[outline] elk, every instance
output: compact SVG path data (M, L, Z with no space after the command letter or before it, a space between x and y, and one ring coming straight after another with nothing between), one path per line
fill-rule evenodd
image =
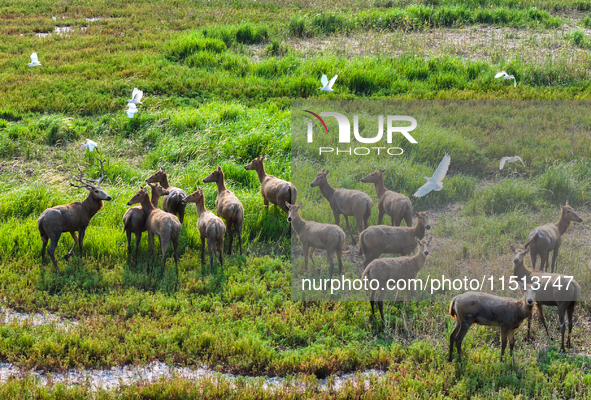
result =
M417 245L414 238L417 237L421 240L425 235L425 230L430 229L426 212L419 212L415 227L394 227L386 225L378 225L372 226L362 231L359 237L359 241L360 249L359 254L365 254L364 266L366 266L371 262L377 258L383 253L398 253L404 256L408 256L413 252Z
M287 202L291 204L295 204L297 197L297 190L292 183L278 178L272 175L267 175L265 171L263 162L266 158L265 156L261 157L259 156L251 161L248 165L245 166L245 170L255 170L261 185L261 193L265 206L268 211L269 202L276 205L281 208L284 212L288 213L289 211L285 204Z
M148 233L149 240L153 253L153 257L156 258L156 250L154 242L154 235L158 236L162 253L162 272L164 272L167 256L167 251L171 240L173 245L173 254L175 262L177 277L178 275L178 239L182 226L178 218L174 215L154 207L149 198L147 189L141 188L126 205L130 206L139 203L146 219L145 226Z
M369 289L372 320L374 317L374 303L377 303L383 325L385 326L383 310L383 303L385 296L390 289L388 285L394 281L404 280L408 283L410 279L415 279L419 272L425 264L426 258L429 254L428 248L432 238L422 240L414 236L415 243L419 245L420 249L416 255L393 258L383 258L372 261L364 270L361 279L368 289L372 287L372 280L379 282L379 286L375 289ZM407 291L408 300L410 298L410 287ZM398 290L394 300L396 301L398 297ZM377 293L378 300L374 300Z
M135 248L135 258L137 258L140 243L143 231L146 231L146 215L140 206L135 206L127 210L123 217L124 229L126 233L128 244L128 255L131 254L131 237L132 233L135 234L136 243ZM151 203L154 208L158 208L159 197L170 194L170 193L159 185L148 184L151 189Z
M565 337L565 312L568 316L569 324L567 346L571 348L571 334L573 323L573 313L581 291L579 284L573 279L557 273L546 273L539 270L527 268L524 264L524 258L530 249L520 250L511 245L511 249L514 254L514 265L513 274L519 281L525 277L527 283L533 285L537 288L536 299L536 304L539 314L540 319L549 338L550 337L543 313L543 307L544 305L557 307L558 311L561 333L561 352L565 351L564 341ZM530 336L531 315L528 319L528 339Z
M537 227L529 233L528 241L525 245L525 248L531 247L532 268L536 268L536 261L538 253L541 259L540 270L546 271L549 264L548 261L550 251L553 251L551 270L553 274L555 267L559 248L561 244L561 238L570 226L570 222L582 222L583 220L574 212L573 208L569 206L568 201L562 209L560 220L556 223L551 223Z
M343 265L342 262L342 253L345 240L345 233L340 227L335 225L303 220L299 214L299 210L302 206L302 203L296 206L286 202L286 206L289 210L287 219L291 224L302 245L304 257L305 270L307 271L308 263L308 255L315 266L312 256L315 248L325 249L327 253L327 257L329 265L329 277L332 278L334 268L333 255L336 253L339 269L339 274L342 274Z
M75 178L69 176L69 182L70 186L78 188L83 188L89 191L87 198L81 202L74 202L66 205L56 206L45 210L38 219L38 228L42 241L42 263L44 262L47 243L51 239L51 243L47 251L59 276L60 274L55 257L55 250L62 233L69 232L74 240L74 245L64 257L67 261L71 256L76 246L79 245L80 255L82 258L82 247L86 229L91 219L103 206L103 201L109 201L113 198L107 194L100 186L104 178L104 160L99 159L100 165L101 176L98 180L94 180L82 177L82 170L78 166L79 176ZM82 185L77 185L72 182L73 179Z
M204 203L204 196L201 188L185 198L184 203L195 203L199 219L198 224L201 240L201 261L203 266L205 262L204 258L205 242L206 238L207 240L211 271L214 272L214 255L218 254L220 266L223 267L223 259L224 237L226 228L222 219L206 209Z
M347 228L351 236L354 246L355 242L349 223L348 216L354 216L357 228L360 232L363 227L367 229L370 216L373 205L373 202L367 194L358 190L346 189L343 188L335 189L331 187L327 180L328 171L323 168L315 177L312 183L310 183L310 187L319 187L322 194L328 201L333 212L336 226L340 224L340 214L344 215Z
M382 225L384 214L390 215L392 226L400 226L403 219L406 223L406 226L412 226L412 220L413 208L410 199L405 195L386 189L383 178L384 169L380 169L372 173L361 179L361 183L374 183L377 196L378 196L378 225Z
M514 332L521 324L524 319L531 317L536 294L532 286L527 286L523 289L524 295L521 301L480 292L467 292L454 297L451 302L449 312L450 316L455 319L455 327L450 336L449 359L451 363L454 343L457 350L459 359L461 360L461 345L464 338L472 324L500 327L501 347L501 355L500 359L502 363L507 343L509 340L510 352L514 365Z
M147 178L145 182L148 184L153 183L159 183L163 188L169 192L169 195L163 196L163 210L172 214L178 215L178 218L181 224L183 223L186 205L183 201L187 194L182 189L169 185L165 168L161 167L159 171Z
M240 255L242 255L242 234L244 210L242 204L234 194L234 193L226 188L225 183L224 174L220 165L219 167L203 180L204 183L215 182L217 185L218 194L216 200L216 210L218 215L225 219L227 228L229 232L229 254L231 255L234 231L236 233L238 238Z

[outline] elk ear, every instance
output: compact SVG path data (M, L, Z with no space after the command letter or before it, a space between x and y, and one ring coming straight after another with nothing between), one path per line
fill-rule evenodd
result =
M162 167L160 168L163 173L167 172L166 171L164 167Z
M289 210L290 208L291 210L292 205L287 201L285 201L285 203Z
M386 170L385 169L381 169L380 172L381 173L383 174Z
M419 244L420 244L420 240L421 241L416 235L414 238L416 243Z
M513 253L517 252L516 251L515 247L512 245L511 244L510 248Z
M325 175L328 175L329 171L330 170L326 170L325 173Z
M218 166L217 170L220 171L221 171L221 166Z
M263 161L267 159L267 156L265 155L261 157L261 161Z
M304 204L300 202L299 206L298 204L298 209L302 207L303 205Z
M529 247L524 250L524 254L526 254L530 252L530 248Z

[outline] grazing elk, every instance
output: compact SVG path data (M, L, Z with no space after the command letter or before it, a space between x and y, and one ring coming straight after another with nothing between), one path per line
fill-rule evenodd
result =
M557 306L561 332L561 352L565 351L564 341L565 337L565 312L568 316L569 324L567 346L571 348L571 334L573 323L573 313L581 291L579 284L573 279L557 273L549 273L527 268L524 264L524 259L529 249L519 250L511 246L514 256L514 265L513 274L519 280L526 278L526 282L533 285L536 289L536 304L539 314L540 319L549 338L550 337L543 312L543 306ZM528 319L528 339L530 336L531 315Z
M560 220L556 223L551 223L537 227L530 232L525 248L531 247L532 268L536 268L536 261L538 253L541 259L540 270L546 271L549 264L548 261L550 251L553 251L551 268L551 272L554 272L559 248L561 244L561 238L570 226L570 222L582 222L582 217L581 219L567 203L562 209Z
M66 205L56 206L45 210L38 219L38 228L43 243L42 248L42 262L44 262L46 246L49 240L51 241L48 252L58 275L60 274L55 257L55 251L61 234L65 232L69 232L74 240L74 244L70 250L63 258L67 260L72 255L77 243L82 257L82 247L86 229L91 219L103 206L103 201L110 201L112 198L99 186L104 178L104 170L103 165L106 160L99 160L100 164L101 176L98 180L87 179L82 177L82 172L79 167L80 175L73 180L82 184L78 185L72 183L72 177L69 178L69 184L74 187L87 189L89 193L86 199L81 202L74 202ZM96 184L88 183L90 182L96 182Z
M200 233L201 243L201 261L203 266L205 262L204 258L205 240L207 240L211 271L214 272L214 254L218 254L220 266L223 267L223 259L224 237L226 230L223 220L205 208L203 190L199 189L184 199L185 203L195 203L199 219L198 224L198 228Z
M159 183L163 188L169 192L169 195L163 196L163 210L172 214L178 215L178 218L181 224L183 223L186 205L183 201L187 194L182 189L169 185L165 168L161 167L160 170L146 179L146 183Z
M431 237L427 240L414 237L415 243L421 247L415 256L409 256L393 258L383 258L374 260L364 269L361 280L365 283L376 279L380 285L374 290L370 290L370 300L372 319L374 318L374 303L377 302L383 325L385 326L383 310L383 302L385 297L389 290L388 282L403 280L407 282L407 298L410 300L411 293L409 280L415 279L419 272L425 264L426 258L429 254L428 247L431 241ZM394 301L398 299L398 290ZM373 285L367 284L367 288ZM375 300L376 293L378 298Z
M449 359L451 363L454 343L457 350L459 359L461 360L461 345L464 338L472 324L500 327L501 345L501 354L500 361L502 362L507 343L509 339L511 356L514 364L514 354L513 350L515 341L514 332L520 325L524 319L531 317L536 293L530 285L524 289L524 296L521 301L480 292L467 292L454 297L451 302L449 312L450 316L455 319L455 327L450 337Z
M308 260L308 255L315 266L312 256L315 248L326 249L329 266L329 277L332 278L334 267L333 258L333 254L336 253L339 269L339 274L342 274L343 265L342 262L342 253L345 240L345 233L340 227L335 225L303 220L299 214L299 210L302 206L302 202L297 206L289 204L287 201L286 205L289 210L288 219L297 235L302 245L305 268L307 272Z
M172 214L156 208L151 204L148 194L147 189L141 187L140 189L126 205L140 204L146 218L145 226L148 233L149 240L153 253L153 257L156 258L156 250L154 242L154 235L158 236L160 241L160 245L162 252L162 272L164 272L167 256L167 251L171 240L173 244L173 254L175 262L177 277L178 275L178 239L182 225L176 216Z
M347 228L351 236L351 238L354 246L355 242L353 234L349 225L348 216L355 216L357 229L361 232L362 228L367 228L373 205L371 198L365 193L358 190L346 189L343 188L335 189L331 187L327 180L328 171L323 168L316 176L312 183L310 183L310 187L319 187L322 194L328 201L333 212L336 226L340 224L340 214L344 215Z
M377 196L379 200L378 205L378 225L382 225L384 214L391 216L391 226L400 226L403 219L406 223L406 226L412 226L412 220L413 208L410 199L405 195L389 190L387 190L384 184L383 175L386 169L376 170L376 171L361 179L361 183L374 183Z
M297 197L297 190L292 183L278 178L272 175L267 175L265 171L263 162L266 156L254 158L249 164L245 166L245 170L255 170L261 185L261 195L262 195L265 206L268 210L269 202L276 205L281 208L284 212L288 213L289 211L285 205L285 203L295 204Z
M126 233L128 244L128 255L131 255L131 237L132 233L135 234L136 241L135 250L135 258L137 258L140 243L143 231L146 231L146 220L147 216L141 206L135 206L127 210L123 217L124 229ZM151 203L154 208L158 208L159 197L170 194L170 193L159 185L148 184L151 188Z
M383 253L398 253L404 256L410 255L416 247L415 237L422 239L425 235L425 230L430 229L426 212L419 212L415 227L394 227L386 225L376 225L368 228L361 232L359 239L360 249L359 254L365 254L364 266L366 266L372 261L379 257Z
M234 194L234 193L226 188L225 183L224 174L220 165L219 167L203 180L204 183L215 182L217 185L218 194L216 200L216 210L218 215L225 219L227 228L229 232L229 253L231 255L234 231L238 236L240 256L242 254L242 234L244 211L242 204Z

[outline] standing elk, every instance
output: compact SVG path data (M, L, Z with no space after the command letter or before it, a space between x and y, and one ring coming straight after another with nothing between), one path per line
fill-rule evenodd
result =
M342 253L345 241L345 233L340 227L335 225L303 220L299 214L299 210L302 206L302 202L297 206L285 202L289 210L288 219L297 235L302 245L305 268L307 272L308 260L309 255L314 266L316 266L312 257L315 248L326 250L329 267L329 278L332 279L334 267L333 258L333 254L336 254L338 262L339 274L342 274L343 265L342 262Z
M276 205L281 208L284 212L289 213L289 211L285 204L287 202L291 204L295 204L297 197L297 190L292 183L275 177L275 176L266 174L263 162L266 157L257 157L245 166L245 170L255 170L261 185L261 195L262 195L265 206L268 210L269 202Z
M573 325L573 315L581 290L580 286L572 277L568 278L564 275L553 273L549 273L527 268L524 264L524 259L529 249L519 250L511 246L514 256L514 265L513 274L519 280L525 279L528 284L539 285L536 291L536 305L539 312L539 316L549 338L550 337L543 312L543 305L552 306L556 306L558 310L561 334L561 345L560 352L565 352L565 347L564 343L565 335L565 314L568 314L569 326L567 346L571 348L571 333ZM530 336L531 315L528 319L528 339Z
M422 239L425 235L425 231L430 229L426 212L419 212L415 226L411 227L406 227L382 225L374 225L362 231L359 237L359 246L360 244L359 254L365 254L364 266L366 266L372 261L379 257L383 253L398 253L404 256L408 256L413 252L417 245L415 241L415 237Z
M500 327L501 345L501 354L500 361L502 362L508 340L510 344L510 353L514 365L514 354L513 350L515 341L514 332L521 324L524 319L531 317L535 299L537 294L531 286L525 286L522 301L481 292L467 292L454 297L451 302L449 312L450 316L455 319L455 326L450 338L449 359L451 363L454 344L457 350L459 359L461 360L461 345L464 338L472 324Z
M373 204L371 198L365 193L358 190L346 189L343 188L335 189L331 187L327 180L328 171L323 168L316 176L312 183L310 183L310 187L319 187L322 194L328 201L333 212L336 226L340 224L340 214L344 215L347 227L352 239L353 245L356 245L349 223L348 216L354 216L356 220L356 224L358 231L368 227L369 220Z
M384 184L383 175L386 169L376 170L376 171L361 179L361 183L374 183L377 196L379 200L378 205L378 225L382 225L384 214L390 215L392 226L400 226L403 219L406 223L406 226L412 226L412 220L413 208L410 199L405 195L389 190L387 190Z
M218 215L225 219L227 228L229 232L229 253L231 256L234 231L238 236L240 256L242 254L242 234L244 211L242 204L234 194L234 193L226 188L225 183L224 174L220 165L219 167L203 180L204 183L216 182L218 193L216 200L216 210Z
M198 224L198 228L200 233L201 243L201 261L203 266L205 262L204 258L205 242L207 240L211 271L214 272L213 262L215 254L218 254L220 265L223 269L223 259L224 237L226 230L224 223L221 218L209 211L205 208L203 190L199 189L185 198L184 203L195 203L199 219Z
M163 188L169 192L169 195L163 197L163 210L172 214L178 215L178 218L181 224L183 223L186 205L183 201L187 194L182 189L169 185L165 168L161 167L160 170L146 179L145 183L159 183Z
M55 250L62 233L69 232L74 240L74 244L70 250L64 257L68 261L78 243L79 249L82 258L82 247L86 229L91 219L103 206L103 201L109 201L113 198L107 194L100 186L104 178L104 170L103 165L105 160L100 160L101 177L97 180L88 179L82 177L82 171L78 167L80 175L73 180L82 184L78 185L72 183L72 177L69 177L69 185L78 188L83 188L89 191L87 198L81 202L74 202L66 205L56 206L45 210L38 219L38 229L40 233L43 244L41 254L43 263L45 258L45 252L48 241L52 241L47 251L59 276L60 274L55 257ZM88 183L90 182L96 182L96 184Z
M569 206L568 201L562 209L560 220L556 223L551 223L537 227L530 232L525 248L531 247L532 268L536 268L536 261L538 253L541 259L540 270L546 271L549 264L548 261L550 251L553 251L551 270L552 274L554 272L558 255L558 251L561 244L561 238L570 226L570 222L582 222L582 219L574 212L573 208Z
M126 233L128 244L128 255L131 254L131 237L132 233L135 234L136 241L135 250L135 258L137 258L140 243L143 232L147 231L146 224L146 219L147 215L143 211L141 206L135 206L127 210L123 217L124 229ZM154 208L158 208L159 197L170 194L170 193L159 185L148 184L151 188L151 203Z
M153 257L156 258L156 250L154 242L154 235L158 236L160 241L160 245L162 252L162 272L164 272L167 256L167 250L171 241L173 244L173 252L175 263L177 277L178 275L178 239L182 225L176 216L172 214L156 208L151 204L148 194L147 189L141 188L126 205L140 204L146 218L145 226L148 233L149 240L153 253Z

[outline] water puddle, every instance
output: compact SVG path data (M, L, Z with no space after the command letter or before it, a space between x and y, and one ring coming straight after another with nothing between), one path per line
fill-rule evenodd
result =
M64 320L55 314L49 313L40 313L30 314L17 312L0 306L0 322L6 324L12 323L23 324L29 324L33 326L41 326L54 324L56 327L68 330L74 326L78 326L78 322L69 320Z
M65 27L56 27L55 29L55 33L61 35L61 34L74 32L74 30L72 27L68 26L63 26Z
M92 18L85 18L86 21L91 22L99 21L103 19L103 17L94 17Z
M38 371L26 372L22 371L8 363L0 364L0 384L11 378L33 377L42 385L51 385L59 383L69 386L80 385L88 386L95 390L111 390L130 385L152 383L157 381L178 378L196 381L210 379L223 379L229 381L230 385L236 387L235 381L239 379L247 383L262 383L263 389L271 391L286 386L304 389L306 384L295 379L263 376L259 377L241 376L215 372L205 367L194 369L183 367L174 367L161 362L154 362L142 367L136 366L113 367L109 370L102 370L74 369L64 373L50 373ZM324 390L337 390L350 382L363 382L369 388L369 380L372 376L379 378L385 375L384 371L374 370L370 370L359 373L344 375L330 378L330 383L325 379L319 382L319 389Z
M36 36L42 38L50 36L50 33L36 33Z

